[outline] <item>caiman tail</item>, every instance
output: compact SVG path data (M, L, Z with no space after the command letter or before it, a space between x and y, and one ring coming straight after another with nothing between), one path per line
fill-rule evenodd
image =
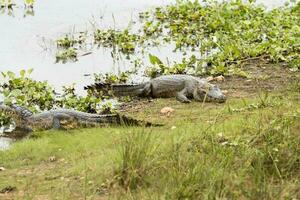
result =
M142 120L138 120L128 116L123 115L119 113L105 114L95 114L87 113L65 109L56 109L58 110L49 111L50 113L55 114L58 116L61 116L61 120L60 120L58 125L64 127L67 129L75 125L76 126L78 125L82 127L95 127L105 125L111 125L116 124L114 125L136 126L160 126L160 124L154 124Z
M3 113L10 118L11 122L14 122L15 128L14 132L21 136L30 132L35 131L39 131L51 129L71 129L83 127L99 127L111 125L139 126L161 126L158 124L154 124L140 120L135 119L118 113L106 114L94 114L82 112L74 110L66 109L58 109L46 111L40 113L34 114L27 109L23 107L15 105L8 106L0 103L0 113Z
M105 115L105 117L93 118L95 119L97 123L117 124L127 126L143 126L147 127L154 126L163 126L160 124L153 124L153 123L141 120L135 119L131 117L123 115L119 113L115 113L113 114Z
M103 94L108 94L116 96L145 96L150 90L150 85L149 83L135 84L110 84L100 83L96 83L96 84L88 86L87 85L84 89L88 90L92 90L101 91L105 93Z

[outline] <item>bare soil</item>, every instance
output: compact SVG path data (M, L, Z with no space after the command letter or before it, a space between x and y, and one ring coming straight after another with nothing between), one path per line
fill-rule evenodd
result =
M298 72L293 72L287 67L283 64L266 64L257 62L253 62L244 66L242 70L246 72L249 76L249 78L238 76L225 77L225 81L221 82L215 82L215 84L218 84L222 90L228 90L227 96L231 97L240 98L250 97L260 92L269 92L280 91L285 90L291 87L293 83L295 83L297 77L300 73Z

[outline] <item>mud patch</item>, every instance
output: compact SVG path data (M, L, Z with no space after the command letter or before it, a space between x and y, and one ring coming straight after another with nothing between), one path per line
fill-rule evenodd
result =
M285 64L265 64L259 63L254 61L254 62L248 64L244 66L242 70L246 72L249 77L240 77L238 76L226 77L224 82L215 82L215 84L218 84L222 90L228 90L227 96L236 98L240 98L251 97L261 92L268 92L281 91L290 88L291 84L296 81L297 75L299 75L299 72L291 72L289 68L285 67Z

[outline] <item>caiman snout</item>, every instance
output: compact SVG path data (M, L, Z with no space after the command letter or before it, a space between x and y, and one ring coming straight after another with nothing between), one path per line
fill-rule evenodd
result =
M219 104L220 103L222 103L226 102L227 98L225 95L221 95L218 99Z
M207 94L208 101L212 101L220 103L224 103L225 102L227 98L226 97L223 93L218 86L214 85L211 85L210 89Z

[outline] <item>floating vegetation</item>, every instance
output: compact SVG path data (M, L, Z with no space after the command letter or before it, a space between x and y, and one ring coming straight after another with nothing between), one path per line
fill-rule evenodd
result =
M67 49L68 48L73 47L77 42L78 41L74 39L69 37L67 34L66 36L57 40L56 43L58 47Z
M77 52L75 48L71 47L72 48L68 48L64 50L58 51L56 54L56 62L60 62L65 63L68 61L72 61L74 62L78 60L77 57L78 56Z
M24 6L19 5L14 2L16 1L10 0L0 0L0 13L2 14L6 14L13 17L15 16L14 11L15 8L23 8L23 17L30 16L34 16L34 6L35 0L24 0Z
M78 59L78 49L82 49L85 48L86 44L85 43L87 39L87 33L85 32L81 32L77 35L68 34L63 37L56 40L57 51L56 56L56 62L60 62L65 63L69 61L76 62ZM82 55L86 55L88 53L86 53Z
M0 3L0 7L3 8L11 9L15 6L17 5L11 0L1 0Z
M17 6L17 5L14 0L0 0L0 7L14 8L12 7L16 6ZM35 2L35 0L24 0L24 6L27 7L33 7L33 6Z
M126 71L128 72L121 72L121 74L119 76L111 73L107 73L103 75L104 74L94 74L94 81L98 83L101 82L101 83L112 84L117 84L126 83L128 80L131 73L131 72Z
M150 61L152 65L145 73L151 76L166 74L177 74L184 73L201 75L205 74L216 75L224 74L222 75L243 74L241 68L247 63L258 59L268 63L277 63L282 62L287 63L292 70L296 71L300 69L300 28L299 24L300 18L300 3L292 3L288 6L268 10L251 0L247 1L234 0L221 2L211 1L203 2L182 0L168 6L158 7L153 10L140 13L139 18L142 25L134 32L131 27L122 30L106 29L97 29L93 34L93 42L98 46L112 48L112 56L118 53L127 54L141 54L149 53L145 47L149 45L175 45L174 51L182 53L183 57L181 62L172 62L167 64ZM60 46L71 48L76 43L76 40L67 37L57 41ZM58 55L59 60L67 61L64 57L71 56L73 61L76 54L72 50ZM138 46L142 51L137 51ZM157 56L155 60L160 60Z
M28 7L33 7L33 6L35 2L35 0L24 0L25 6Z
M116 51L119 51L125 54L131 54L135 52L136 46L140 39L140 36L135 34L129 33L128 29L121 31L111 29L105 30L97 29L94 33L94 39L96 43L100 46L113 48L115 52Z
M149 22L145 22L143 28L143 32L146 37L157 37L162 33L163 29L160 22L156 22L156 23L153 21L147 21Z
M2 14L6 14L10 16L14 16L13 8L15 5L16 4L12 3L12 1L1 0L0 3L0 13Z
M146 68L145 73L148 76L152 78L154 78L161 75L176 74L196 74L196 73L193 68L199 64L199 60L194 56L191 56L189 59L183 58L182 63L176 63L176 62L171 66L168 65L163 63L157 56L149 54L149 60L152 65L152 66Z
M87 33L85 32L80 32L77 36L69 34L68 34L63 37L56 40L56 44L58 48L60 48L67 49L71 47L75 47L76 45L80 47L84 45L84 41L85 42L87 37Z
M275 9L267 11L263 7L255 5L253 1L244 2L236 0L228 1L220 2L208 1L205 5L201 4L197 1L179 1L174 5L163 7L158 7L152 12L141 13L140 16L145 30L152 29L148 26L154 26L153 29L160 29L156 27L159 26L162 30L158 36L164 41L170 41L176 44L175 50L185 51L186 47L192 50L198 52L201 57L200 61L203 67L202 71L212 74L227 74L231 68L239 67L241 63L253 58L263 58L269 62L288 62L292 68L299 68L299 65L295 64L300 59L299 55L300 49L299 42L300 34L300 28L299 24L300 18L299 11L299 3L294 6ZM186 60L181 63L186 63Z

